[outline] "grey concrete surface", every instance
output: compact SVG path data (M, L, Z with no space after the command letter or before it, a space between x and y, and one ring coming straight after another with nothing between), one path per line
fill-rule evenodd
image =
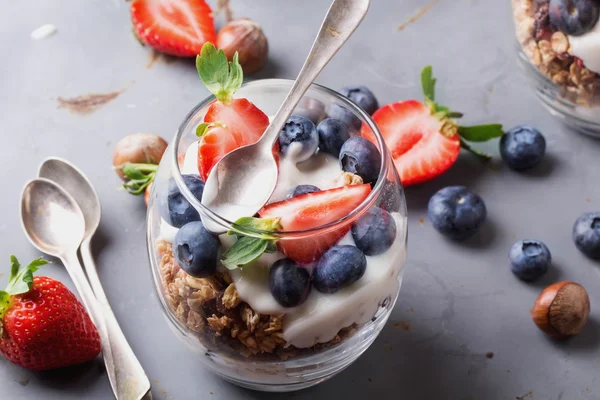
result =
M351 40L320 76L318 82L336 89L347 83L364 83L374 90L382 103L421 96L417 77L422 66L432 64L439 81L438 100L466 113L466 123L501 122L508 126L523 123L533 123L546 134L549 154L543 166L528 174L513 173L498 162L486 165L464 153L450 172L434 182L407 190L409 210L409 259L398 304L381 336L358 361L335 378L312 389L288 395L264 394L237 388L208 373L171 332L161 312L151 280L145 248L145 208L142 201L117 190L119 182L111 168L112 147L124 135L138 131L153 131L170 139L187 111L207 95L190 61L158 62L148 69L150 53L132 38L127 3L123 0L58 0L2 1L0 7L0 158L2 165L2 189L0 197L0 259L8 271L8 255L14 253L24 262L38 256L21 231L18 213L19 192L27 179L33 178L40 160L51 155L66 157L85 171L99 190L104 212L96 246L97 262L106 291L124 331L152 381L155 400L216 399L404 399L507 400L516 399L572 400L600 398L600 265L584 258L571 243L570 234L574 219L585 210L600 210L600 143L567 130L550 117L538 103L516 65L509 1L471 0L440 0L426 15L400 32L396 28L426 4L425 0L374 0L370 14ZM278 77L293 78L298 71L329 2L324 0L231 0L235 16L249 16L262 24L271 44L270 63L256 78ZM110 387L100 362L53 373L30 373L0 358L0 399L111 399ZM544 285L565 278L583 283L591 295L592 319L583 334L565 343L552 342L534 327L528 312ZM487 203L490 218L482 234L463 244L452 243L436 233L425 218L427 200L437 189L452 184L465 184L481 194ZM517 280L508 270L507 252L514 240L533 237L545 241L554 255L554 269L541 283L528 285ZM126 89L118 98L88 115L79 115L57 107L57 98L112 91ZM57 35L37 42L29 38L32 30L48 22L58 27ZM58 261L43 271L73 287ZM497 143L483 146L498 156Z

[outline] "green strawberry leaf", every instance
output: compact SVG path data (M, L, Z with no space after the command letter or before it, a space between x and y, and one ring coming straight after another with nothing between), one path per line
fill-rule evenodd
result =
M233 229L228 231L228 235L235 235L237 239L233 246L223 253L221 261L226 268L233 269L244 266L257 259L265 252L272 253L276 251L276 246L277 236L266 233L281 230L280 218L276 218L264 219L252 217L242 217L235 222L232 227Z
M460 141L461 147L475 155L485 161L489 161L493 157L491 155L476 149L470 146L466 141L461 138Z
M10 295L16 295L28 292L31 288L33 283L33 275L40 267L49 263L41 257L31 262L28 266L23 269L21 269L17 259L14 255L11 255L11 275L6 291ZM18 265L16 274L13 276L12 272L15 264Z
M197 137L201 137L204 136L204 135L208 129L210 124L208 123L200 123L196 129L196 135Z
M10 274L9 281L12 281L16 276L21 267L21 266L15 255L11 255L10 258L11 266L11 270Z
M0 291L0 339L2 336L2 323L1 323L5 313L10 307L10 302L11 298L9 293L5 291L1 290Z
M488 125L468 126L461 126L457 129L459 134L464 140L472 142L484 142L489 140L495 138L501 137L504 133L503 128L501 124L486 124Z
M199 75L207 89L216 96L217 100L225 104L230 103L236 90L240 88L243 82L243 71L238 59L237 53L233 56L233 61L229 62L222 49L218 51L212 43L208 42L203 45L200 53L196 58L196 67Z
M431 66L427 66L422 69L421 74L421 79L422 89L426 100L428 100L433 103L435 103L435 86L437 79L433 78L432 68Z
M250 236L257 237L261 239L272 240L277 240L276 236L266 234L258 231L266 231L271 232L281 230L280 219L278 218L265 219L252 217L242 217L233 223L233 229L228 232L228 235L245 236Z
M127 162L120 169L128 180L128 181L123 184L123 188L129 193L135 195L139 195L143 193L148 185L153 182L157 172L158 166L154 164L136 164Z

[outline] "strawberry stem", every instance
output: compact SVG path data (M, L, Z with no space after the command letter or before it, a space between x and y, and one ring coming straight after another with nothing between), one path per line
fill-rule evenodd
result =
M463 114L459 112L452 111L449 107L443 106L435 102L435 87L437 80L433 77L432 66L425 66L421 72L421 82L425 100L425 104L430 110L431 114L442 122L441 133L449 137L453 137L457 133L460 138L461 147L486 160L492 157L488 154L484 153L471 147L467 142L484 142L494 138L500 137L504 134L503 129L501 124L491 124L472 126L461 126L453 119L462 118Z
M130 194L137 195L144 193L145 189L153 182L157 172L158 166L154 164L132 163L125 163L120 169L128 180L128 181L123 184L123 188Z
M10 307L10 302L11 296L27 293L31 288L33 284L33 275L40 267L49 263L49 261L39 258L34 260L26 267L22 269L20 263L14 255L10 255L11 269L9 280L6 290L0 290L0 320L2 319L5 313Z

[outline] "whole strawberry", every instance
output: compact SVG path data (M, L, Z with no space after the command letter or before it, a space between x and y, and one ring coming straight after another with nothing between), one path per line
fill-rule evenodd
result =
M48 262L40 258L35 260L23 270L15 256L11 256L11 273L7 289L0 292L0 352L10 361L29 370L48 370L82 363L94 359L99 353L101 349L99 334L83 306L69 289L60 282L48 277L33 277L33 273Z

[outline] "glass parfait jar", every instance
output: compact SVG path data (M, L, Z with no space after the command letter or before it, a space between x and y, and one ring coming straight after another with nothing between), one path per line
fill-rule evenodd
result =
M352 135L360 135L361 128L372 132L370 136L381 156L381 165L376 183L360 185L370 192L359 205L334 222L302 231L253 232L258 236L265 234L276 238L278 247L286 243L301 243L305 246L320 246L321 239L335 232L341 237L338 245L355 245L351 228L374 214L385 217L393 235L386 249L365 255L366 269L359 279L333 294L311 288L305 302L295 307L283 307L274 300L269 288L269 267L284 256L280 251L263 254L259 259L244 267L230 270L220 264L212 275L198 278L188 274L178 264L175 253L190 250L178 247L177 236L178 229L169 218L170 200L178 207L189 207L194 220L209 220L227 230L236 229L236 225L204 207L188 187L186 175L197 175L197 142L196 129L202 122L207 109L216 100L212 96L200 103L186 117L160 163L149 202L147 222L147 241L151 268L157 292L167 318L176 335L192 347L207 368L229 381L241 386L264 391L289 391L310 387L335 375L356 360L372 343L385 325L398 296L406 258L407 220L404 194L391 158L376 125L365 112L342 95L319 85L312 85L293 114L306 116L316 124L327 116L344 120ZM244 85L235 95L249 100L268 115L274 115L294 82L286 80L261 80ZM318 163L306 161L293 168L311 184L311 173L318 174L324 168L331 170L339 168L340 178L329 185L350 191L356 177L343 173L336 158L326 154L318 154ZM219 235L220 255L232 244L233 236ZM314 269L320 265L318 261L303 266L312 276L314 287Z
M512 0L514 22L516 27L518 61L538 97L550 113L575 130L600 138L600 22L597 22L595 27L581 34L571 35L562 31L552 23L549 14L549 0Z

